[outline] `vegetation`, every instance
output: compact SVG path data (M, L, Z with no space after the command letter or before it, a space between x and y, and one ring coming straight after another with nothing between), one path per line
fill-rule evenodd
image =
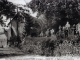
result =
M0 0L0 16L2 14L7 16L9 18L14 16L16 12L15 11L16 6L12 3L7 1L8 0Z
M79 42L80 40L77 40L77 38L75 38L72 40L70 38L72 37L68 37L67 40L66 39L60 39L55 41L51 41L49 37L46 38L46 37L41 38L41 37L28 38L27 36L26 38L24 39L24 41L21 47L21 50L24 51L25 54L29 54L30 55L31 54L31 55L34 54L34 55L43 55L43 56L62 56L62 55L67 55L67 54L70 55L71 54L71 55L79 55L79 53L80 51L79 50L80 49L79 46L80 46L80 44L79 44L80 42ZM74 42L75 41L75 42ZM74 42L74 43L73 42Z
M22 50L23 51L28 54L33 54L44 55L48 55L46 56L50 55L52 56L53 55L58 55L71 54L75 53L73 54L77 54L78 51L79 53L79 49L80 43L79 45L80 41L80 38L77 39L77 37L73 39L70 37L68 37L66 41L66 39L59 39L55 41L51 41L49 37L45 38L37 37L41 31L41 28L45 28L43 27L40 26L40 21L39 23L37 18L34 18L28 14L24 12L16 12L15 10L17 6L16 6L10 2L9 2L6 0L0 0L0 15L3 14L7 16L7 18L11 18L9 17L13 18L14 16L14 18L17 22L18 24L21 20L22 22L25 18L25 26L24 30L25 30L23 35L25 36L25 37L21 42L19 36L18 38L14 36L15 37L10 39L13 41L12 43L13 44L17 43L16 42L16 38L18 40L19 40L18 42L23 44L19 46ZM64 26L67 20L68 21L69 21L71 25L76 24L79 22L80 22L79 20L80 18L79 19L80 14L78 13L80 13L80 9L79 2L77 1L73 2L75 1L65 1L67 2L60 0L63 2L61 2L54 0L32 0L29 4L29 6L34 12L38 10L39 14L38 18L41 14L44 14L46 17L47 24L47 28L54 28L56 32L58 29L58 27L59 25ZM34 38L29 38L24 35L30 36L28 35L30 35ZM43 29L45 30L47 29ZM15 40L14 42L13 39L14 40ZM67 47L69 48L66 48Z
M76 0L73 1L69 0L71 1L65 0L66 1L60 0L61 1L57 0L58 1L54 0L48 0L50 1L46 0L32 0L30 4L29 3L29 7L33 9L33 11L34 11L38 10L39 12L39 14L45 14L47 19L48 25L47 23L48 28L54 28L56 32L58 29L58 27L59 25L64 26L67 20L68 21L69 21L71 25L76 24L79 22L80 18L79 19L80 13L79 15L80 11L80 7L79 4L80 2ZM63 23L63 21L64 21L64 22Z
M26 23L25 26L24 31L25 29L24 34L25 36L27 33L27 36L31 35L32 36L36 36L36 38L39 34L39 32L40 26L36 20L38 20L36 18L32 17L29 15L25 13L23 14L24 16L26 21L24 22Z

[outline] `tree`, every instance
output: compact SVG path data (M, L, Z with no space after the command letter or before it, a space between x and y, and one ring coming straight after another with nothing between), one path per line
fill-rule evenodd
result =
M40 30L40 26L36 19L36 18L33 17L26 13L23 13L23 14L25 18L25 26L24 31L25 29L24 34L25 36L27 33L27 36L32 35L30 36L38 36ZM34 32L34 35L33 34Z
M7 16L8 17L13 17L15 14L15 8L16 6L12 3L6 0L0 0L0 14L3 14Z
M47 28L51 28L55 26L53 25L55 25L57 20L58 20L56 15L57 11L56 12L57 8L57 3L59 3L55 0L54 1L52 0L32 0L32 1L29 5L30 9L31 7L33 11L39 10L37 11L41 14L44 14L45 15L47 19L46 18L47 24Z
M55 30L57 27L57 30L59 25L64 26L66 23L66 21L69 21L71 25L76 24L78 23L80 18L79 19L80 13L79 15L80 11L78 3L79 5L80 1L76 0L71 1L73 0L56 0L58 1L54 0L42 0L44 1L40 0L32 0L32 1L29 5L29 7L33 9L33 11L36 11L36 8L39 12L40 13L44 13L46 16L48 23L47 25L50 27L52 26L53 29L53 26ZM52 23L53 20L54 23Z

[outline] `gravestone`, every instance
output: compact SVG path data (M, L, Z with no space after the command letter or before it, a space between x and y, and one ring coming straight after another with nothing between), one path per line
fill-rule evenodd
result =
M50 36L49 35L49 29L47 29L47 31L45 33L46 37Z
M68 21L65 26L65 37L68 37L69 33L70 25Z
M79 22L76 26L77 33L78 31L79 33L79 37L80 35L80 24Z
M40 37L43 37L43 32L41 32L40 35Z
M52 36L54 32L54 29L51 29L50 32Z

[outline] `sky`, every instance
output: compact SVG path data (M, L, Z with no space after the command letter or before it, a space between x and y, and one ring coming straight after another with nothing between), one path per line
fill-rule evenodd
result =
M21 4L26 5L26 3L28 3L33 0L7 0L9 1L16 4Z

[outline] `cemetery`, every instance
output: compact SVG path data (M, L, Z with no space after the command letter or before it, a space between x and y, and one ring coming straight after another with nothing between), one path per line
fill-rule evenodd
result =
M0 1L0 8L1 6L0 13L0 54L4 55L6 54L10 55L11 54L16 55L14 54L31 55L50 56L56 56L71 55L75 55L79 56L80 54L80 1L78 0L69 0L71 1L66 0L62 1L64 0L49 0L51 1L45 0L31 0L31 2L29 3L24 4L26 5L20 4L16 4L7 0L2 0L4 1Z

